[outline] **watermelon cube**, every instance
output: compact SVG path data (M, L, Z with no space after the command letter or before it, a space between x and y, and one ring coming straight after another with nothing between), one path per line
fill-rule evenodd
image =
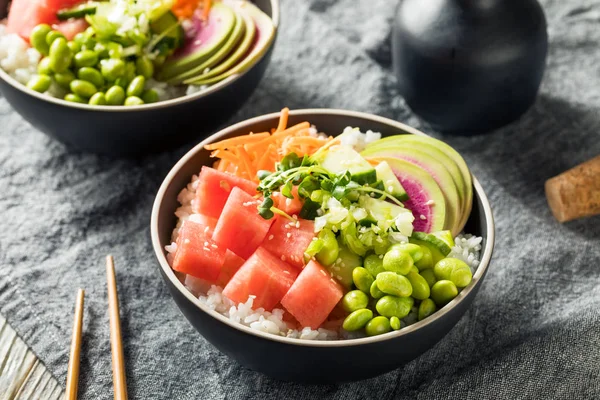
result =
M266 220L259 215L257 208L262 202L256 199L238 187L234 187L231 192L215 228L213 238L221 245L229 249L242 258L247 259L258 247L264 239L271 225L272 220Z
M273 193L273 198L276 202L276 206L283 211L289 215L298 215L301 210L303 206L303 202L300 198L298 191L298 187L294 186L292 190L293 199L288 198L284 196L279 192Z
M318 329L328 317L343 296L343 291L340 285L331 277L326 269L314 260L309 262L299 275L289 290L281 300L282 306L295 317L303 327L309 327L312 329Z
M228 173L221 172L209 167L203 166L200 173L198 187L196 193L195 212L218 219L233 188L237 187L252 196L257 194L257 184L246 179L240 178Z
M270 311L278 304L291 287L297 275L295 271L279 258L274 256L264 248L259 247L242 266L235 274L223 290L223 295L237 303L243 303L247 301L250 296L255 296L253 303L253 309L263 308Z
M283 217L278 216L267 234L262 246L276 256L281 258L293 266L301 269L304 265L304 253L314 237L314 222L309 220L300 219L293 221Z
M177 249L174 257L172 266L174 270L185 273L212 283L216 282L225 260L227 248L218 244L205 232L205 227L190 221L186 221L182 224L177 241Z
M220 286L224 287L241 267L245 262L245 260L229 250L227 249L223 265L216 283Z

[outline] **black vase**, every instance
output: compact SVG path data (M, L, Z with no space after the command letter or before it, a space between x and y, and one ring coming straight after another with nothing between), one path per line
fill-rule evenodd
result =
M396 11L392 39L392 52L394 68L400 92L413 112L429 123L434 129L444 132L460 134L474 134L489 131L514 121L530 107L535 100L544 72L548 41L546 22L542 8L536 0L401 0Z

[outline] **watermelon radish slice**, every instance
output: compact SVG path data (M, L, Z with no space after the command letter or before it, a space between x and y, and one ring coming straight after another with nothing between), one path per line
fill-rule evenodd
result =
M444 229L452 230L454 232L461 218L462 206L460 196L452 176L443 164L435 158L424 152L414 149L410 149L400 146L390 146L384 149L366 149L361 153L365 158L374 157L376 158L384 155L402 159L420 167L430 173L439 186L443 193L446 201L446 220L444 224Z
M214 54L224 45L231 34L235 25L236 19L234 12L231 8L221 3L215 3L211 8L208 20L207 22L202 21L198 15L194 15L192 19L194 36L186 40L185 45L181 48L171 57L167 61L162 68L159 75L160 80L167 80L196 67L204 62Z
M390 157L381 157L377 159L387 161L393 171L405 189L409 197L408 201L404 202L405 207L411 210L415 218L413 223L414 231L424 232L428 233L440 230L443 230L446 218L446 202L442 191L437 183L429 173L420 167L401 159Z
M236 60L232 62L233 58L228 58L227 62L201 76L185 81L186 84L203 85L213 84L229 77L235 74L241 73L249 68L261 57L266 53L275 37L275 27L271 19L257 7L253 4L247 1L231 3L236 5L235 10L247 18L251 18L256 29L256 33L253 43L250 47L249 52L238 51L244 56L239 63L235 64ZM236 57L238 52L236 49Z
M178 84L187 79L193 78L197 76L202 75L207 68L212 68L220 62L231 53L234 48L243 40L248 30L247 27L247 21L245 21L239 13L235 12L235 24L232 33L222 47L204 62L194 68L176 76L168 80L167 82L173 84ZM252 23L252 30L254 30L254 26Z

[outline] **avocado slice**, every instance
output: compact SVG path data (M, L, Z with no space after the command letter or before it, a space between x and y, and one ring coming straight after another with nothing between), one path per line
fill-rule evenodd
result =
M268 50L275 37L275 27L272 20L268 16L252 3L245 1L235 2L235 10L243 15L252 19L256 30L254 41L247 52L239 52L236 49L236 56L241 53L241 57L235 61L241 60L237 64L228 58L226 62L210 71L206 74L184 81L185 84L202 85L208 85L216 83L229 77L236 74L242 73L256 63Z
M194 26L195 36L187 40L185 44L168 59L162 67L158 75L159 80L166 81L176 76L192 69L203 63L213 55L225 44L232 33L236 22L236 17L234 11L229 7L221 3L215 3L211 8L208 20L209 21L205 22L195 15L192 20Z
M417 231L412 233L414 234L409 238L409 242L415 244L426 247L431 251L434 265L439 261L447 256L451 252L451 248L442 240L431 234L426 233Z
M460 199L458 190L451 175L442 163L436 159L421 151L400 146L395 146L392 151L385 149L377 149L370 148L366 149L361 153L364 157L377 159L382 154L391 156L402 159L420 167L428 172L438 184L443 193L446 200L446 219L444 223L444 229L449 229L454 231L457 227L461 218L462 204Z

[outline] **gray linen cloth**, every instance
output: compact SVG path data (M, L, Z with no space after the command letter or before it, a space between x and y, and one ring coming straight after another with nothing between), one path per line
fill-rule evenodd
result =
M208 344L179 313L158 273L149 238L149 218L153 198L165 174L186 149L137 161L115 161L66 151L63 146L34 130L0 98L0 310L61 382L65 381L72 313L77 287L87 289L80 398L111 399L112 389L104 259L109 252L116 256L129 389L131 399L220 399L347 398L402 399L466 398L471 399L524 398L600 399L600 221L598 217L562 225L554 221L546 205L543 188L544 180L600 153L600 90L598 86L600 54L600 1L545 0L544 5L549 24L550 46L547 72L537 103L520 121L484 137L442 137L462 153L490 197L497 223L496 251L486 279L472 307L449 335L422 357L397 370L367 381L345 385L315 386L279 382L241 367ZM281 33L267 75L253 97L231 122L283 108L330 107L366 111L403 121L429 132L429 128L413 116L397 94L390 71L390 21L397 1L383 0L283 0Z

